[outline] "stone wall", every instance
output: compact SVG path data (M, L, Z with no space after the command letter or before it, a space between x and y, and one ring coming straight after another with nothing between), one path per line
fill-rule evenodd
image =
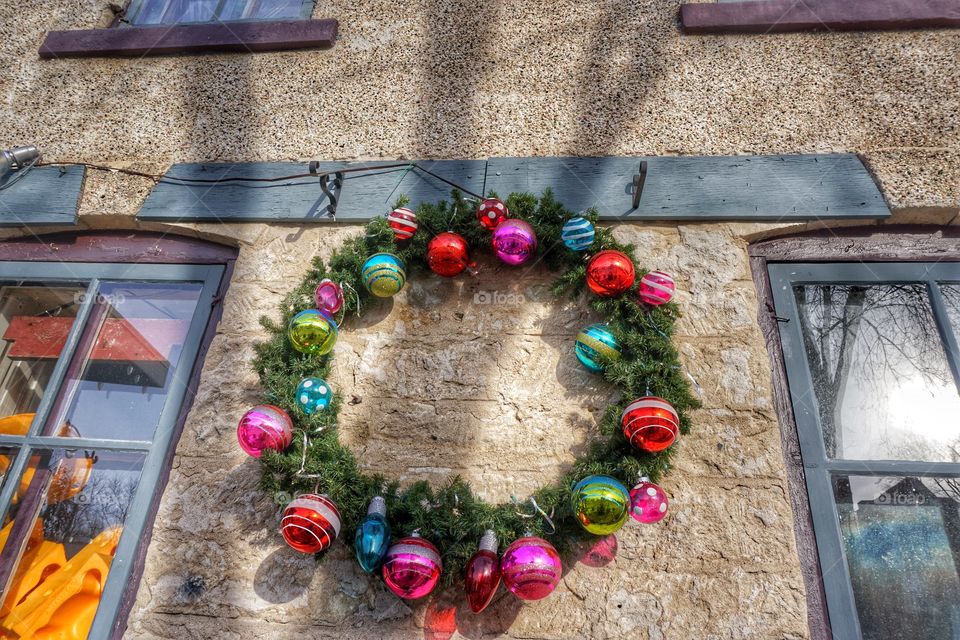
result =
M847 151L862 153L896 212L893 222L944 224L955 222L960 194L960 104L955 32L800 34L766 37L682 37L676 29L677 0L632 2L412 0L317 3L316 17L339 17L342 35L333 51L134 59L40 61L34 56L46 30L104 26L111 20L107 0L0 1L0 147L34 142L54 161L86 161L161 173L170 162L564 155L779 153ZM358 227L238 224L142 225L132 220L152 182L91 170L84 190L80 228L153 229L206 237L240 246L237 267L159 511L127 636L132 639L257 638L442 639L456 627L463 637L732 639L807 638L805 591L798 564L777 421L771 402L769 361L756 319L758 307L745 252L748 241L805 227L764 224L622 225L617 236L637 244L643 265L675 273L680 287L679 351L704 403L664 485L673 499L670 518L656 527L626 526L609 562L600 551L571 566L551 599L523 606L503 594L486 614L472 617L448 597L408 606L361 573L344 545L320 563L286 549L276 532L279 505L256 489L259 468L235 445L235 421L261 396L249 363L261 313L271 314L314 254L327 255ZM590 319L583 304L555 303L544 290L550 273L512 270L485 261L478 275L449 282L418 276L396 301L367 308L341 334L334 382L343 393L363 400L343 411L342 434L367 466L406 479L462 474L492 500L523 494L559 473L589 437L611 391L576 365L571 348L574 333Z

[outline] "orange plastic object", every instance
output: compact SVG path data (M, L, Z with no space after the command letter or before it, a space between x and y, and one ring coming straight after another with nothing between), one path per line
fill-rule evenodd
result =
M91 459L82 456L61 459L48 490L47 504L56 504L77 496L85 487L91 474L93 463ZM26 435L35 414L25 413L0 418L0 434L11 435ZM14 504L23 496L34 477L35 469L28 467L21 477L18 490L14 497ZM12 461L10 456L0 455L0 475L5 475ZM58 435L67 436L69 427L64 427Z
M19 563L6 598L0 610L0 616L7 616L14 606L22 601L48 578L61 568L66 565L67 561L63 545L52 541L43 540L31 549L32 536L28 546Z
M66 640L83 640L86 636L109 571L109 566L121 532L119 527L102 532L62 567L47 578L40 587L35 589L0 622L0 626L17 634L21 637L30 637Z

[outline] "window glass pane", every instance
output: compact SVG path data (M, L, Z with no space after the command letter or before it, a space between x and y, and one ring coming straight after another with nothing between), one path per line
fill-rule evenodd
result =
M4 563L13 563L12 579L0 609L0 633L4 637L84 637L92 622L110 568L127 510L139 480L144 454L123 452L54 450L38 452L21 482L23 489L17 496L17 518L3 529L9 537L0 556ZM23 528L25 535L17 537L17 528ZM18 539L22 541L19 549L13 547Z
M960 638L960 478L938 478L835 476L833 482L845 551L864 640L886 640L892 638Z
M955 337L960 342L960 285L953 283L948 284L941 284L940 288Z
M0 359L0 435L24 435L29 427L54 367L64 345L84 296L86 285L68 285L49 287L38 284L0 285L0 330L2 355Z
M78 437L129 440L151 440L172 383L178 376L189 376L189 363L180 371L180 357L202 287L202 283L119 283L103 282L87 327L49 420L43 431L44 435L64 435Z
M960 462L960 398L950 372L924 284L842 285L806 284L794 286L806 357L810 371L829 458L941 461Z
M299 18L301 14L301 8L304 0L225 0L223 7L220 14L222 20L256 19L280 19Z
M219 0L142 0L139 10L131 18L132 24L141 25L154 25L210 21L213 17Z

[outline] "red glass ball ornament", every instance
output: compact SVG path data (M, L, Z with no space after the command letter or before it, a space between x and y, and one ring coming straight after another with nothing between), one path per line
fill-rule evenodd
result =
M679 433L680 420L677 413L673 406L664 399L654 396L646 396L633 401L624 410L621 417L621 422L624 434L632 446L645 451L655 453L663 450L672 445Z
M505 204L498 199L490 198L482 201L478 207L477 212L477 216L478 220L485 229L492 230L509 217L509 212Z
M303 553L317 553L326 549L336 540L341 528L341 515L336 505L327 495L305 494L297 497L285 508L281 522L281 533L289 546Z
M674 279L670 275L660 271L652 271L642 277L638 289L638 295L641 301L652 306L657 306L665 304L671 300L676 290L676 285Z
M635 270L631 259L623 253L615 250L604 250L595 255L588 264L586 279L588 287L596 294L603 297L613 297L621 294L629 289L635 281Z
M418 222L415 214L411 209L401 207L393 210L388 216L387 220L397 240L406 240L412 237L418 229Z
M442 563L439 551L433 544L417 535L398 539L387 551L382 568L383 577L388 588L396 595L405 599L417 599L428 595L437 585L442 569Z
M641 478L638 484L630 491L631 501L631 516L640 523L649 524L658 522L666 516L668 509L668 497L662 488L645 478Z
M468 265L468 246L466 240L458 234L450 232L445 232L436 236L429 242L427 250L427 263L433 272L444 277L453 277L463 272Z
M496 592L501 580L500 564L497 552L497 538L493 531L488 530L481 539L478 551L469 559L466 570L465 589L468 603L473 613L480 613L488 606Z

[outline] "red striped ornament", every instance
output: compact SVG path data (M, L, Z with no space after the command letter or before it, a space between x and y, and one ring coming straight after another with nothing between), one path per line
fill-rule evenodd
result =
M341 524L341 515L335 503L327 495L303 494L295 498L284 510L281 522L281 533L289 546L302 553L317 553L330 547L339 535Z
M387 218L390 227L393 229L395 237L399 240L405 240L410 238L414 235L418 228L417 218L415 214L412 210L405 208L397 208L390 213Z
M638 293L641 301L652 306L658 306L669 302L672 298L676 289L676 285L673 277L666 273L659 271L653 271L648 273L641 278Z
M659 452L671 446L678 436L680 423L678 414L672 405L664 399L654 396L646 396L633 401L624 410L621 417L621 422L625 436L632 446L648 452Z

